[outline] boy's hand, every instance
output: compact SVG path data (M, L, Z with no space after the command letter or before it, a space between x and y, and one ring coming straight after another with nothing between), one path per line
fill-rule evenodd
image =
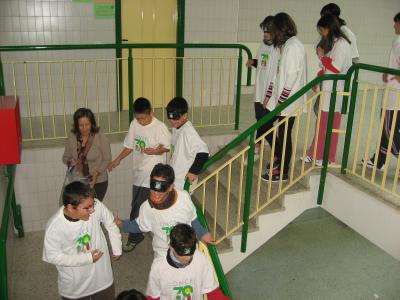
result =
M246 63L246 66L247 68L253 65L254 64L254 60L253 59L249 59Z
M93 250L91 254L92 254L92 258L94 264L96 262L102 257L103 253L103 252L97 249L96 249L94 250Z
M387 83L388 81L388 73L387 75L386 73L382 75L382 79L384 83Z
M121 219L120 219L118 216L114 218L114 222L120 229L123 225L123 223Z
M202 241L207 244L215 244L215 240L212 236L210 232L208 232L204 234L201 238Z
M120 164L120 160L117 160L117 159L113 161L108 165L108 171L111 171Z
M195 181L198 177L197 175L192 173L188 172L186 177L188 178L191 183Z
M121 257L123 255L112 255L111 259L112 257L112 261L118 261Z

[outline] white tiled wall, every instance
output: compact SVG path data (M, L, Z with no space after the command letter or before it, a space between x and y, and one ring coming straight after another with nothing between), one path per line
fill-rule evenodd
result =
M61 64L53 65L51 72L47 63L43 63L37 68L37 64L23 63L26 61L73 60L115 58L115 50L103 50L75 51L17 52L2 52L2 61L21 61L21 64L4 64L5 86L7 94L18 94L21 102L21 116L28 116L28 100L30 103L32 116L53 114L60 115L64 113L64 106L67 114L75 111L75 103L79 102L82 107L88 98L91 109L102 111L108 110L107 101L111 96L111 103L115 104L115 63L108 62L108 75L106 75L106 62L98 63L98 72L96 78L94 70L94 62L87 62L87 78L81 78L79 70L83 68L83 63L75 63L77 85L72 96L72 63L65 63L61 73ZM69 0L54 1L46 0L41 1L25 0L0 0L0 45L82 44L115 43L115 28L114 19L96 19L94 15L93 3L80 3ZM65 105L53 106L51 102L64 103L65 98ZM96 83L99 87L99 91L96 95ZM95 103L96 98L99 102L99 107ZM62 90L66 90L64 99ZM26 66L26 82L24 75ZM13 73L17 75L13 81ZM59 75L63 73L63 81ZM49 81L52 76L54 81ZM105 84L107 78L109 83Z
M22 162L17 168L15 182L15 189L17 202L22 205L22 215L24 228L27 232L31 231L44 230L47 221L55 212L58 208L61 190L65 176L66 168L61 161L64 149L62 148L50 148L48 149L24 149L22 153ZM128 156L114 171L109 174L109 186L104 202L108 208L123 218L129 217L130 210L132 175L131 167L132 160ZM122 144L112 144L112 154L115 158L122 149Z

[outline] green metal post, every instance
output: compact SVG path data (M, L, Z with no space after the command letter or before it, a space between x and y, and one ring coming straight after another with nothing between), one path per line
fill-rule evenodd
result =
M353 80L352 84L352 88L350 104L346 129L345 139L343 153L341 168L341 172L342 174L346 174L346 170L348 161L352 131L355 109L356 101L358 86L358 76L359 70L358 67L355 71Z
M235 130L237 130L239 129L240 109L240 103L241 89L241 85L242 65L242 48L241 50L240 48L239 53L237 68L237 72L236 91L236 97L235 116Z
M251 82L252 72L251 67L248 67L247 70L247 81L246 85L249 86L251 86Z
M0 227L0 299L8 299L8 291L7 260L7 256L6 245L8 232L9 220L11 204L12 200L12 195L14 188L15 168L17 167L14 165L7 165L6 171L8 179L6 196L5 201Z
M4 78L3 67L1 59L1 56L0 59L0 96L4 96L5 95L5 91Z
M180 45L176 50L176 58L177 56L176 65L176 96L183 96L183 66L184 48ZM177 44L181 45L184 44L185 19L185 0L177 0L177 12L178 16L177 29Z
M133 106L133 100L134 102L133 95L133 83L134 85L133 79L134 81L133 74L133 65L132 48L129 48L128 63L128 72L129 92L129 97L128 102L129 100L129 121L130 123L133 119L133 113L134 115Z
M8 289L7 268L7 260L6 241L2 240L0 240L0 269L2 272L0 275L0 299L4 299L7 300L8 298Z
M323 198L325 184L327 173L327 169L330 149L332 132L334 116L335 111L336 97L337 93L336 91L337 83L337 78L333 82L333 86L332 93L330 98L330 102L328 120L326 132L325 149L324 147L323 163L322 167L319 187L318 191L317 204L321 206Z
M243 223L242 231L241 250L242 254L246 252L247 242L249 220L250 210L250 205L252 190L252 183L253 175L254 159L255 139L254 137L255 133L254 130L250 136L249 144L250 148L248 152L248 157L246 173L245 199L244 200Z
M121 0L115 0L115 30L116 44L121 44L122 42L122 32L121 11ZM122 98L123 92L122 87L123 89L122 70L122 61L118 60L117 64L118 76L119 80L116 83L117 87L116 87L118 92L119 98L115 97L117 98L117 109L118 111L122 111L123 106L123 102ZM116 48L116 58L118 59L122 58L122 49L120 48Z
M12 201L11 203L13 214L14 225L18 232L18 236L19 238L23 238L24 236L24 231L22 219L22 214L21 205L17 205L16 202L15 194L15 190L13 189Z

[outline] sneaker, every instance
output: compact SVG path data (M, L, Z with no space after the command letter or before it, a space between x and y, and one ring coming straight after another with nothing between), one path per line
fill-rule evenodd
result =
M374 167L374 162L373 158L371 158L366 162L366 167L369 168L373 169ZM377 165L376 169L381 172L383 171L384 167L383 165L379 168ZM361 162L362 165L364 165L365 163L364 159L362 159Z
M311 163L313 162L313 158L310 158L312 157L308 155L305 157L300 157L300 160L305 162L306 163ZM315 160L315 165L319 167L321 167L323 163L323 161L321 160Z
M311 156L307 155L306 157L300 157L300 160L305 162L306 163L312 163L313 159L312 160Z
M281 182L285 182L288 180L288 176L287 174L283 174L281 177L281 174L277 173L278 174L273 174L270 180L269 172L267 172L261 176L261 179L268 182L269 181L276 182L283 181Z
M141 235L141 238L137 240L133 241L132 241L128 239L127 244L122 246L122 250L125 252L130 252L134 250L138 244L140 244L144 239L144 235Z
M280 167L280 162L279 160L275 158L273 164L272 168L273 172L274 170L278 170ZM267 172L268 174L271 167L271 165L272 164L268 163L266 168L267 170Z

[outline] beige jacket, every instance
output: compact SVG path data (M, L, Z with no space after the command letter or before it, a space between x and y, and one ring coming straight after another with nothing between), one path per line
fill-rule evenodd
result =
M98 171L100 174L97 178L97 183L106 181L108 180L107 167L111 160L111 153L110 144L108 140L105 135L99 132L94 137L93 143L87 155L87 159L89 168L89 172L92 174L94 171ZM69 161L78 159L77 146L77 140L75 134L71 134L68 139L67 139L63 156L63 163L67 165Z

